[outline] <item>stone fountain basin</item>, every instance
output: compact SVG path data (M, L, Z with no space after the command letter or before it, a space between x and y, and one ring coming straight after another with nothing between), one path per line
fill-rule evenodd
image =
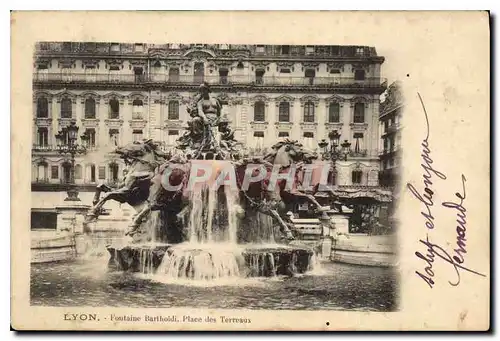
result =
M310 269L314 252L311 248L304 246L276 244L243 244L238 246L238 253L240 256L240 272L246 277L269 277L282 275L289 276L296 274L304 273ZM151 245L132 244L124 246L108 246L107 249L111 256L107 267L112 271L143 272L155 272L160 265L165 255L170 254L182 244L157 244ZM201 252L206 252L210 253L210 249L202 246L184 244L181 249L194 253Z

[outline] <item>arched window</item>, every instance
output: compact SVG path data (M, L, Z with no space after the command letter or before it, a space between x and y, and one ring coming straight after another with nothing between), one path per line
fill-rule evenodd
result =
M72 102L70 98L63 98L61 101L61 118L72 118Z
M310 102L306 102L304 105L304 114L303 121L306 122L314 122L315 118L315 108L314 103Z
M353 122L356 123L364 123L365 121L365 107L364 103L355 103L354 108L354 113Z
M254 121L261 122L265 121L265 103L262 101L256 101L254 105Z
M352 183L355 184L361 184L362 180L362 171L360 170L356 170L352 171Z
M43 97L39 97L37 101L37 117L42 118L47 118L49 110L48 109L48 102L47 98Z
M281 102L279 105L279 116L278 118L279 122L290 122L290 104L287 102Z
M340 107L339 103L330 103L329 107L329 111L328 122L331 123L336 123L340 122Z
M75 166L74 175L75 179L82 179L82 166L78 164Z
M114 98L109 101L109 118L112 119L118 119L119 117L119 109L120 111L119 103L117 99Z
M87 98L85 101L85 118L88 119L95 119L96 117L96 103L94 99L92 98Z
M139 99L135 99L132 104L133 104L132 115L132 119L136 119L140 120L143 119L143 101Z
M174 100L170 101L169 100L168 109L168 119L171 120L178 120L179 118L179 102Z

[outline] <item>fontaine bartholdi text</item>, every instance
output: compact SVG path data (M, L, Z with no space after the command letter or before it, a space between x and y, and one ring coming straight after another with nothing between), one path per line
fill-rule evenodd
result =
M120 315L112 314L105 320L109 320L115 322L138 322L161 323L231 323L248 324L252 322L250 318L241 317L237 316L219 316L218 318L210 316L202 316L184 315L180 316L176 315L147 315L140 316L128 314L129 315Z

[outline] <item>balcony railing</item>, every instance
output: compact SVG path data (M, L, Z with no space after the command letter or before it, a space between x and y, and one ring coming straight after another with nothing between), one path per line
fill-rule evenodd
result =
M362 80L355 80L354 77L316 77L312 78L306 77L279 76L257 77L253 75L211 76L180 75L170 76L166 74L152 74L139 77L132 74L128 75L96 74L91 75L82 73L74 73L70 75L57 73L46 73L42 74L36 73L32 76L34 81L43 83L53 82L69 84L74 83L90 83L94 84L101 83L132 84L154 83L177 84L198 84L205 82L216 85L246 85L250 84L258 86L327 86L325 87L344 86L376 87L381 85L385 80L379 77L369 78Z
M50 145L33 145L32 147L32 151L41 152L47 152L52 151L54 150L54 146Z

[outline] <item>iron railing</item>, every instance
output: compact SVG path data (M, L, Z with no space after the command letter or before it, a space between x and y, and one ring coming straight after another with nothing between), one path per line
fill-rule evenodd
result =
M35 73L32 78L36 82L44 83L53 82L69 84L74 83L86 83L97 84L101 83L130 84L156 83L175 84L199 84L205 82L215 85L242 85L269 86L343 86L376 87L380 86L385 80L379 77L366 78L363 80L355 80L354 77L315 77L271 76L257 77L253 75L211 76L183 75L153 74L145 75L138 77L132 74L96 74L74 73L70 74L52 73Z

